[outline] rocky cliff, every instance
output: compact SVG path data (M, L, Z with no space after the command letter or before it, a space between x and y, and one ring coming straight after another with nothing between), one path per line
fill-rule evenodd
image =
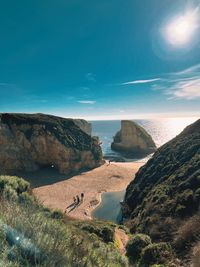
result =
M0 115L0 172L11 173L18 171L33 171L44 166L53 166L63 173L68 173L86 168L93 168L102 164L102 151L96 139L87 134L91 133L90 128L86 121L80 120L66 119L49 115L39 114L14 114L4 113Z
M139 170L134 179L127 188L125 198L123 211L124 215L129 218L129 225L132 231L144 232L156 239L169 240L173 234L184 220L198 213L200 202L200 119L193 124L189 126L178 136L157 150L153 157Z
M146 130L133 121L132 121L125 120L121 121L121 130L115 135L113 143L111 145L111 149L122 153L126 155L135 156L141 156L152 153L156 150L156 146L150 135L146 132Z
M83 131L87 134L91 136L92 134L92 128L91 123L89 123L86 121L82 119L73 119L74 123Z

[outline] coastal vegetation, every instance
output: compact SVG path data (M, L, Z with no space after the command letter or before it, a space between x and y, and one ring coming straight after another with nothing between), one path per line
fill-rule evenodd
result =
M126 257L120 254L114 239L114 232L116 225L112 223L93 221L83 221L73 220L67 217L61 212L57 210L52 211L38 203L32 194L29 183L18 177L6 176L0 176L0 188L1 192L0 213L0 245L1 243L0 256L1 260L0 265L5 267L44 266L57 266L61 267L68 266L111 266L115 267L128 266L128 261Z
M32 194L30 184L21 178L14 176L0 176L0 190L1 194L0 211L0 241L1 247L0 254L1 260L0 265L7 267L30 267L35 266L42 267L53 266L65 267L78 266L92 267L95 266L118 267L138 266L136 267L161 266L165 266L174 267L175 259L170 244L164 243L154 243L149 236L142 234L131 234L127 227L109 222L95 220L89 221L78 220L69 218L59 210L50 210L39 203ZM119 247L115 234L116 228L123 231L125 235L129 237L125 253L121 253ZM198 255L197 248L193 256L195 260ZM154 265L156 264L165 264L163 265Z
M132 233L142 233L150 236L152 242L157 242L158 244L153 246L153 251L157 251L165 246L164 243L160 246L160 242L167 242L171 247L176 256L180 258L183 263L186 262L186 267L193 257L195 262L199 255L200 225L199 203L200 205L200 192L199 188L200 184L200 119L193 124L187 127L182 133L160 148L148 162L140 169L135 178L130 184L127 189L123 209L124 216L128 218L127 225ZM152 245L146 248L142 251L143 259L154 258L151 254ZM168 258L166 255L164 258Z
M43 206L32 192L30 184L26 181L16 176L0 175L0 259L0 266L11 267L30 267L34 266L43 267L97 267L129 267L171 267L190 266L192 261L193 266L197 267L200 259L200 216L199 212L200 196L200 120L185 129L181 134L157 150L153 157L140 169L136 175L135 180L131 182L127 189L123 206L123 214L127 219L124 225L117 225L108 221L72 219L58 209L54 210ZM59 118L37 115L29 118L34 125L33 132L29 137L33 142L36 128L40 130L44 122L40 120L49 120L45 122L47 129L40 134L44 136L54 123L60 124ZM26 126L22 121L27 119L26 115L16 116L11 115L11 119L6 124L13 129L20 126L20 135L26 133L30 125ZM68 127L79 131L82 136L86 136L91 143L91 137L75 126L73 120ZM103 169L108 175L114 167L106 163ZM126 172L122 167L120 174ZM18 135L18 130L11 130ZM64 126L63 130L69 131ZM62 127L58 130L62 133ZM69 123L69 120L62 123ZM37 124L33 119L37 119ZM115 179L115 183L120 182Z

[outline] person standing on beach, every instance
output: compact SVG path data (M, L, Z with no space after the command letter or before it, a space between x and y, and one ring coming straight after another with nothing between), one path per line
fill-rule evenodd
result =
M76 196L77 204L78 205L80 203L80 199L78 195Z
M108 165L107 165L108 167L111 163L111 160L108 160Z
M84 197L84 193L81 193L81 202L83 202Z

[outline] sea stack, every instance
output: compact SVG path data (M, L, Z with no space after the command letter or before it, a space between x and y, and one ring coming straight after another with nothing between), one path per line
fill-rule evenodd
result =
M121 129L114 137L113 143L111 144L111 148L112 150L120 152L126 156L136 156L134 157L143 156L152 153L156 150L156 146L151 136L147 133L145 129L140 126L136 123L132 121L126 120L122 120L121 123Z
M55 168L62 173L68 173L81 170L82 169L91 169L101 165L102 163L102 153L101 148L97 139L91 137L90 125L86 121L80 120L67 119L49 115L39 114L22 114L2 113L0 116L0 169L1 173L15 173L18 171L34 171L46 166L50 166Z

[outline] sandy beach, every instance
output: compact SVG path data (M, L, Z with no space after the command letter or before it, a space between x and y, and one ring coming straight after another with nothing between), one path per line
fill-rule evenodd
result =
M105 192L120 191L126 188L127 186L134 177L134 175L138 170L144 163L135 162L127 163L122 163L112 162L109 164L106 162L105 164L97 168L74 176L70 178L63 179L63 177L61 181L50 182L48 185L48 177L45 177L46 181L45 185L38 186L33 189L33 192L41 203L49 208L58 209L65 211L66 207L70 206L73 202L73 197L82 193L84 193L84 199L82 203L75 208L72 206L67 209L67 215L74 218L83 219L91 219L91 214L92 210L96 208L99 204L101 200L101 193Z

